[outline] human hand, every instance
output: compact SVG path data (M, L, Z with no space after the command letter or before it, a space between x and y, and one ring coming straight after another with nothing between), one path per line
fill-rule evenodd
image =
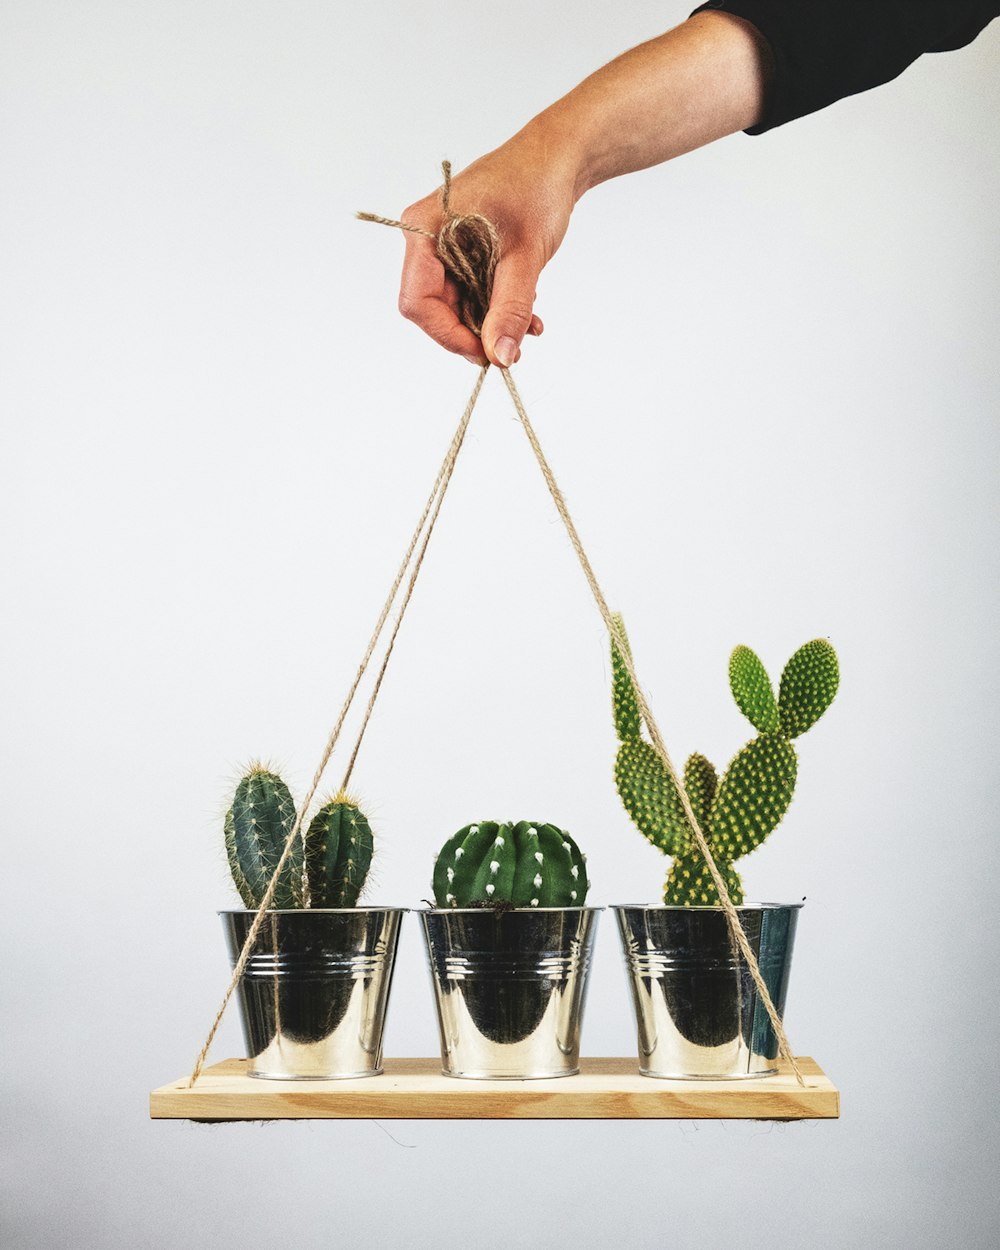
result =
M531 126L451 179L450 206L454 214L479 213L495 224L501 240L500 258L494 275L492 297L479 339L459 318L459 291L437 255L433 238L406 230L406 247L399 301L400 312L445 348L481 365L488 361L506 368L518 359L524 335L541 335L544 325L533 311L538 276L564 238L575 199L575 178L568 152L553 152L547 139ZM436 235L445 220L440 192L435 192L405 209L401 221Z
M445 219L439 192L426 197L403 212L404 225L432 234L408 232L399 303L400 311L444 347L479 364L490 362L506 367L517 360L524 334L541 334L542 324L533 311L537 277L562 243L574 204L587 190L610 178L655 165L759 122L773 66L771 54L761 35L749 22L729 14L706 11L610 62L538 116L510 140L451 179L450 204L454 214L477 213L490 220L500 233L501 256L495 272L491 302L479 339L458 317L459 293L436 253L435 239Z

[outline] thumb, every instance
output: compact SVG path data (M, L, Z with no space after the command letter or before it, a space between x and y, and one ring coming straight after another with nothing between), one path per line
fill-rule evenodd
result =
M508 368L517 357L521 343L531 324L536 284L541 267L527 253L514 251L501 257L495 270L490 306L483 323L482 340L486 354L492 363Z

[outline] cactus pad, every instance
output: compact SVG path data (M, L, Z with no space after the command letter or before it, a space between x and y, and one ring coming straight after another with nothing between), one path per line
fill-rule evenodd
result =
M671 855L681 854L690 844L692 833L676 787L655 749L643 739L623 741L619 748L615 766L615 778L619 794L634 824L646 838L665 853Z
M718 777L714 766L703 756L694 752L687 760L684 771L683 783L696 819L703 831L710 827L711 810L718 788Z
M781 677L779 699L781 727L786 736L794 738L802 735L817 721L835 697L839 683L839 666L836 654L831 644L824 639L817 639L802 646L789 660Z
M741 645L736 647L732 653L729 664L729 674L731 690L738 707L760 733L776 732L780 727L779 711L770 680L762 662L750 648Z
M684 856L674 859L667 877L664 889L664 903L670 906L718 906L720 901L717 889L708 867L700 852L695 847ZM744 902L742 882L734 866L715 855L717 866L726 884L731 901L738 906Z
M620 655L617 645L612 642L613 704L614 717L618 736L623 741L639 739L641 730L641 716L633 684ZM631 652L623 620L620 614L615 614L613 618L623 644L631 660Z
M710 845L714 856L728 862L742 857L757 847L777 826L790 804L796 779L797 757L791 742L777 735L762 735L749 743L738 752L723 777L711 811Z
M582 907L589 887L584 857L571 836L553 825L522 821L515 824L485 821L463 827L445 843L434 864L433 883L435 902L438 908L458 908L507 904L514 907Z

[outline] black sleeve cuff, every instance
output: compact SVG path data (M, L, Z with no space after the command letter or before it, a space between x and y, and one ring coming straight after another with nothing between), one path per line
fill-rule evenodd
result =
M993 18L1000 14L1000 0L710 0L693 12L722 11L744 19L756 28L772 50L773 72L762 121L745 132L755 135L825 107L842 98L891 81L924 52L952 50L969 44Z

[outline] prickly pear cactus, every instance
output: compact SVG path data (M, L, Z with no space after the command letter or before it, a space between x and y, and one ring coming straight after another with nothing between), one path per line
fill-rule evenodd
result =
M734 904L743 903L743 887L733 863L755 849L777 827L791 802L797 773L797 755L791 741L813 726L833 700L839 684L839 666L834 648L822 638L805 644L787 662L776 698L765 668L755 653L743 645L734 649L729 664L730 687L737 705L759 734L739 751L720 780L707 758L693 753L685 764L683 785ZM641 722L635 690L614 642L612 650L614 720L620 743L615 766L616 786L632 821L648 840L674 859L663 891L667 905L705 906L719 904L717 889L696 843L676 786L653 747L641 737ZM615 618L623 646L629 646L621 616Z
M315 908L354 907L366 879L373 853L373 836L367 820L355 802L342 792L320 809L309 824L303 837L297 837L280 875L270 906L274 909L296 909L308 905ZM247 909L258 909L294 825L297 810L287 786L276 773L255 764L240 782L225 820L225 845L234 882Z
M584 857L569 834L552 825L528 822L504 823L485 821L465 826L446 842L435 862L432 887L438 908L462 908L480 905L506 905L516 907L582 907L589 887Z

